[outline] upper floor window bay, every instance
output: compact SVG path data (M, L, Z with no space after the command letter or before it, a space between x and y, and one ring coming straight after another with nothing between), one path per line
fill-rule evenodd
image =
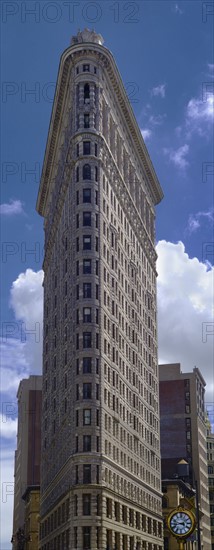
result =
M87 82L84 86L84 103L86 104L90 102L90 87L88 83Z

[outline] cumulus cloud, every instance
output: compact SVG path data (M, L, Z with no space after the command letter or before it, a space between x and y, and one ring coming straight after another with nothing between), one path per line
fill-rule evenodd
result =
M214 100L212 95L207 92L205 92L209 94L203 100L195 98L192 98L189 102L187 106L187 117L188 121L194 120L195 121L209 121L213 120L214 108Z
M163 150L164 154L169 158L167 159L178 167L182 169L185 169L188 165L189 164L186 158L188 154L189 150L189 146L188 144L184 144L184 145L180 147L176 150L174 150L171 148L164 148Z
M158 279L158 320L159 342L159 363L181 363L183 372L191 372L195 365L200 369L207 383L206 396L207 401L213 401L214 381L213 358L213 284L214 268L210 269L196 258L189 257L182 242L175 244L162 240L157 245L158 259L157 263Z
M166 84L164 83L165 84L160 84L157 86L152 88L150 94L151 92L151 96L159 96L163 98L165 97L166 89Z
M6 439L7 440L13 439L16 437L17 431L17 418L11 418L4 414L0 414L0 424L1 430L0 428L2 438Z
M2 522L1 529L2 543L5 550L10 548L9 542L11 538L12 528L14 483L14 453L16 446L17 416L17 401L16 396L20 380L24 378L28 378L30 374L41 374L41 368L42 356L43 290L42 286L43 276L43 271L35 272L28 268L25 273L21 273L13 283L11 290L11 299L10 304L15 316L16 321L12 322L4 322L3 326L1 342L1 358L2 362L1 375L2 413L0 416L0 422L2 437L1 464L2 492L4 492Z
M141 129L141 133L145 141L149 139L150 139L151 135L152 135L152 131L148 128L144 128L146 129Z
M188 221L188 226L187 228L189 233L192 233L198 230L201 226L203 222L203 221L207 221L209 224L213 224L214 220L214 208L211 208L207 211L200 211L195 214L196 215L190 214Z
M25 273L21 273L16 280L12 283L10 304L14 312L15 318L22 323L20 323L20 341L25 343L24 352L26 361L30 366L32 372L36 374L41 373L42 345L43 311L43 289L42 285L43 279L43 271L34 272L32 269L27 269Z
M188 103L186 111L186 121L187 137L191 138L192 134L196 133L201 136L208 136L208 128L212 131L214 118L214 98L213 93L210 89L210 84L209 86L205 83L206 86L203 91L203 99L196 98L192 98Z
M6 203L0 204L0 213L1 215L10 216L24 213L23 207L23 203L19 200L12 200L12 199L8 202L10 203Z

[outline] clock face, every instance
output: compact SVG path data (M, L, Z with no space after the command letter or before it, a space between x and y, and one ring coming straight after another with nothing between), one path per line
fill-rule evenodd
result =
M179 512L177 512L172 515L169 521L169 525L172 532L176 535L180 536L184 536L191 532L193 528L193 522L191 516L187 513L183 511Z

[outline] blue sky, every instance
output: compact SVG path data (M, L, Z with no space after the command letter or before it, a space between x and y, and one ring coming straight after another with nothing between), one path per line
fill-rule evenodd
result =
M76 1L1 2L2 53L2 131L1 137L2 159L1 206L2 262L2 358L3 366L1 383L2 403L2 434L2 483L13 482L13 454L16 442L16 393L19 380L41 370L42 275L43 237L43 221L35 211L35 206L51 111L54 90L61 53L69 45L71 36L84 27L93 28L104 36L104 44L113 53L139 125L164 192L164 199L157 209L156 237L158 254L159 354L160 362L180 362L184 371L191 371L195 365L199 367L208 383L207 400L213 402L213 319L211 309L213 305L213 266L214 261L213 208L213 86L214 62L212 57L213 37L211 1L135 1ZM7 517L2 530L1 550L8 550L12 529L12 484L3 504L3 512ZM25 329L36 332L25 337Z

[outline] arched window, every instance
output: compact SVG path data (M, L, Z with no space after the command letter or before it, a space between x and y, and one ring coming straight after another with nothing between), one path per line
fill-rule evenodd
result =
M89 164L85 164L83 167L83 180L87 179L88 180L92 179L91 178L91 166Z
M88 83L87 82L84 86L84 103L89 103L90 99L90 87Z

